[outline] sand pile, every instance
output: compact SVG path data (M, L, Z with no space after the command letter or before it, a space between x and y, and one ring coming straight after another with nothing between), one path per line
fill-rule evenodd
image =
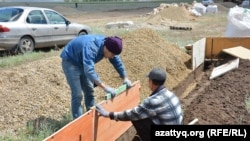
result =
M70 113L70 90L68 86L64 75L61 68L61 60L58 56L48 58L28 63L18 66L0 71L1 78L0 79L0 124L1 132L8 130L15 131L19 128L25 127L28 121L35 120L44 117L54 120L60 120L65 114ZM167 70L168 76L167 86L170 90L186 77L190 71L184 64L191 58L179 48L168 43L154 31L150 29L139 29L128 33L122 37L124 42L124 50L121 55L123 61L124 61L130 80L135 81L140 80L142 85L142 90L143 94L148 95L149 92L147 80L145 76L154 66L159 66ZM118 75L107 60L105 59L96 65L96 69L100 76L105 83L113 87L121 86L122 82L118 77ZM100 97L104 97L105 94L103 90L96 88L97 101L101 100Z
M174 87L187 76L190 71L185 64L191 57L182 51L178 46L172 45L167 42L160 36L156 32L151 29L145 28L141 28L127 34L123 37L124 45L124 49L121 55L122 59L124 62L127 69L128 75L130 79L134 81L139 80L141 81L143 87L142 89L142 93L147 95L150 92L147 88L148 84L145 75L154 67L158 66L163 68L167 71L168 77L167 86L170 90ZM99 63L97 66L97 70L101 73L99 73L103 79L103 81L109 82L111 77L118 77L118 75L114 69L107 71L103 69L109 67L107 66L113 67L106 61L106 63ZM118 87L121 83L119 83L112 81L112 85L118 84ZM108 67L103 67L104 65Z
M1 70L0 73L0 108L0 128L2 133L7 130L11 131L15 131L21 127L25 127L28 121L34 120L40 117L48 117L52 119L60 120L63 115L70 112L69 106L70 102L69 88L63 75L60 63L62 62L58 56L32 62L19 66L8 69Z
M190 13L187 7L183 5L178 5L174 4L176 5L170 5L166 7L161 9L160 11L151 13L148 17L147 21L145 21L149 24L159 25L167 21L165 20L172 21L187 21L194 18Z

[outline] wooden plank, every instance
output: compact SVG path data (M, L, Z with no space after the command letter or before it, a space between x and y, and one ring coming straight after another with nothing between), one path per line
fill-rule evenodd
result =
M93 134L93 126L92 124L94 116L94 112L92 109L77 119L71 122L53 134L45 139L43 140L46 141L84 141L89 141L93 140L93 136L89 136Z
M125 122L123 121L119 121L119 122L102 117L98 115L95 109L95 107L93 107L93 108L83 115L77 119L71 122L64 127L62 128L45 139L43 140L46 141L60 141L64 140L71 141L92 141L115 140L120 137L123 133L129 129L132 125L130 121ZM133 82L133 86L130 89L126 90L126 89L114 98L109 100L105 100L100 103L106 110L111 111L122 111L126 109L132 108L140 103L140 82L138 81L134 83Z
M208 37L207 36L206 41L205 58L209 59L213 59L218 58L218 55L223 51L221 50L225 49L238 46L244 46L246 48L250 49L250 37Z
M205 47L206 39L204 38L194 43L192 49L192 69L193 71L202 64L204 63L205 57Z
M125 91L121 94L112 99L113 100L102 101L101 104L106 110L116 112L121 111L132 108L139 104L140 100L140 86L139 82L135 82L137 83L133 84L133 87ZM97 128L97 136L96 141L112 140L113 141L119 138L123 133L129 129L132 125L130 121L116 121L105 118L100 116L99 118L98 116L98 124L96 130Z
M239 46L235 47L226 49L223 49L223 52L227 53L233 56L238 57L242 59L249 59L250 61L250 50L241 46Z
M239 58L238 58L234 60L222 65L217 67L213 69L211 75L210 74L210 79L213 79L226 73L227 72L228 72L234 69L238 68L239 64Z

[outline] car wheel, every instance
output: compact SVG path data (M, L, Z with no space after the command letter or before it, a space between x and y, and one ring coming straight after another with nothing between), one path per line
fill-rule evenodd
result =
M84 31L81 31L78 35L78 36L82 35L86 35L88 34Z
M33 52L34 48L34 42L30 37L26 36L27 37L22 37L20 40L18 47L19 52L23 54L28 53L29 53Z

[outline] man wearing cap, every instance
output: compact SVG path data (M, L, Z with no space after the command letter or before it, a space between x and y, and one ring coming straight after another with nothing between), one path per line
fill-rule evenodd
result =
M136 130L140 140L145 141L150 141L150 125L178 125L182 124L183 120L183 113L179 99L176 95L167 89L164 85L166 78L166 74L164 70L160 68L153 68L147 76L148 78L148 85L152 92L143 102L134 108L119 112L109 112L103 109L101 105L96 105L96 109L100 114L102 116L110 118L111 120L124 121L131 121Z
M73 119L75 119L82 115L82 109L81 102L83 98L82 91L84 94L85 105L87 112L95 104L94 99L94 87L97 86L101 87L106 93L110 93L113 98L116 94L115 90L102 82L98 76L95 70L95 64L105 58L109 59L110 62L114 67L122 79L124 84L126 84L129 88L131 85L131 81L127 77L126 71L123 63L121 60L119 55L122 51L122 39L116 36L107 37L100 35L83 35L75 38L70 41L64 48L60 56L62 59L62 68L65 74L68 83L71 89L71 107L72 111Z

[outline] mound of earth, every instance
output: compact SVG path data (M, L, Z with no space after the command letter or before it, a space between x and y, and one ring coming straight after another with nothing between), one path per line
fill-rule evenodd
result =
M159 25L168 20L169 21L178 21L180 22L185 21L189 21L189 20L194 18L190 13L186 7L184 6L169 5L169 6L164 8L158 12L154 13L154 12L148 16L147 22L148 24Z
M71 112L70 107L70 91L61 67L61 60L59 56L49 57L49 58L27 63L0 71L1 78L0 79L0 108L0 124L1 132L9 131L13 133L19 129L25 127L29 121L35 121L38 119L45 118L59 121L65 115ZM191 70L184 64L190 60L190 56L188 55L178 47L167 42L164 39L151 29L142 28L134 31L129 32L122 37L124 42L124 50L121 55L121 57L124 62L129 78L133 81L141 80L142 89L142 97L149 94L148 86L145 75L154 67L158 66L166 69L168 76L167 87L170 89L174 87L187 76ZM105 59L96 65L96 70L104 83L116 88L120 86L122 82L118 76L118 74L108 61L109 60ZM105 94L103 90L97 87L95 92L96 96L96 101L103 100L104 94Z
M166 86L171 89L178 85L178 83L185 79L191 71L189 68L190 66L190 60L191 56L187 54L177 46L169 43L159 35L153 30L148 28L140 28L138 29L126 34L122 38L124 42L124 49L122 53L121 57L126 67L129 78L133 81L140 80L142 85L141 92L143 97L148 95L151 91L146 87L148 86L147 79L145 76L153 67L161 67L165 69L168 75L167 76L168 78ZM118 79L118 75L113 68L108 71L104 69L112 67L107 60L103 60L103 62L96 65L96 68L104 82L109 82L113 87L117 87L122 84L120 80L118 83L116 79L110 79L115 75Z
M70 107L69 109L70 101L70 92L61 68L61 61L58 56L32 62L26 63L22 65L6 69L0 71L1 78L0 79L0 108L0 124L1 132L7 131L12 132L16 131L20 128L25 127L28 121L32 121L41 117L46 117L57 120L61 120L62 116L70 112Z

